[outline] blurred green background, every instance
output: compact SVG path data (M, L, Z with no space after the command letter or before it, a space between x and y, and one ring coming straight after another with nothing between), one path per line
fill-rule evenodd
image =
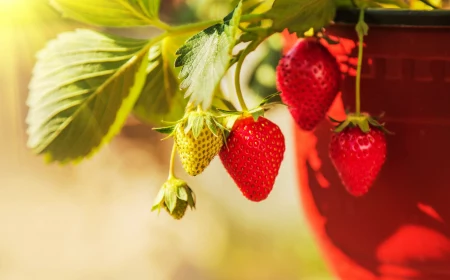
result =
M164 213L149 212L155 195L166 178L171 141L159 141L163 137L135 119L130 119L121 134L92 158L76 166L44 165L42 158L34 156L26 147L26 128L25 124L27 89L35 59L35 53L59 33L85 26L63 18L43 0L0 0L0 72L0 173L0 280L102 279L165 280L173 279L196 280L332 279L323 263L300 210L294 166L290 116L285 108L276 108L266 116L278 124L287 138L287 151L274 190L266 201L259 203L249 202L244 198L216 158L203 175L189 179L177 161L177 173L188 181L197 194L198 206L196 211L188 212L182 221L176 221ZM174 23L222 16L229 11L230 1L189 0L185 3L178 1L161 1L165 20ZM274 62L279 53L273 50L281 45L276 36L270 45L265 45L249 58L247 65L247 84L251 83L259 93L273 91L274 81L270 67L257 74L252 72L253 67L265 59ZM157 30L106 30L115 33L141 36ZM252 75L267 77L261 85Z

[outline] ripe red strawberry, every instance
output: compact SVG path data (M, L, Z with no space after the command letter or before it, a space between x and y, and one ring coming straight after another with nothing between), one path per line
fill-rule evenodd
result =
M368 192L381 169L386 157L386 141L384 132L377 128L370 125L370 130L366 133L362 132L358 126L349 126L340 132L333 134L329 148L329 154L333 164L337 170L342 181L348 192L355 196L361 196Z
M322 121L339 91L341 79L340 67L334 56L315 38L300 39L281 59L277 67L277 86L280 91L283 102L287 105L292 116L301 129L311 131Z
M219 154L221 160L224 166L245 197L252 201L258 202L267 198L273 188L274 183L284 156L285 146L285 140L281 131L277 125L263 117L259 117L255 122L252 116L239 118L234 124L227 141L227 145L223 146Z

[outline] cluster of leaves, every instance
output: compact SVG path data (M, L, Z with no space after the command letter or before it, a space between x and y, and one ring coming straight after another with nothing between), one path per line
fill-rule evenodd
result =
M225 18L174 26L165 23L159 18L160 0L50 0L51 4L66 17L95 26L112 27L143 27L152 26L161 30L160 34L147 39L137 39L115 36L86 29L82 29L61 34L49 43L38 55L31 82L28 101L29 111L27 119L29 136L28 145L36 154L45 155L46 160L65 163L78 161L91 155L118 133L129 115L133 114L143 121L153 125L160 125L163 121L174 121L181 118L188 103L198 104L207 109L216 104L224 109L230 109L223 101L219 86L221 80L233 63L246 57L234 52L235 46L243 42L254 43L253 49L272 35L287 29L301 37L309 30L319 31L331 22L338 7L350 7L361 1L343 0L275 0L270 7L266 1L249 0L234 1L235 7ZM368 2L399 4L400 0L379 0Z

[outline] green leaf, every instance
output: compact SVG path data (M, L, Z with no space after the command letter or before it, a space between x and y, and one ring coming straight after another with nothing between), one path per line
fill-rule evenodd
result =
M71 18L84 23L100 26L121 27L142 26L153 25L161 27L165 27L164 24L159 21L158 14L160 0L50 0L50 3L66 17Z
M134 2L138 4L142 11L146 14L148 18L153 19L157 19L159 18L160 0L132 0L132 2Z
M259 105L261 107L265 105L271 103L269 102L273 101L271 102L278 101L276 102L281 101L280 92L277 92L269 95L260 102Z
M242 115L242 112L241 111L233 110L226 110L218 108L216 108L216 110L222 113L229 115Z
M177 200L177 188L166 188L164 199L165 199L165 203L170 212L171 213L172 213L176 206Z
M192 128L191 128L194 138L197 138L200 134L203 128L204 124L204 120L203 116L193 114L190 116L190 120L192 116Z
M188 201L188 195L187 191L185 187L180 187L178 188L177 189L177 196L180 200L187 201Z
M154 128L152 129L160 133L165 134L172 134L175 129L178 126L176 125L171 125L173 126L160 127Z
M182 93L179 89L179 85L175 68L173 67L175 50L183 43L176 38L167 37L159 43L151 48L149 54L149 65L147 69L147 74L146 83L138 100L135 105L133 113L141 120L152 125L161 125L165 122L178 120L183 116L187 102Z
M217 126L216 126L214 121L212 117L208 117L205 119L206 123L206 124L209 130L216 136L218 136Z
M160 212L161 206L160 204L156 204L152 206L151 211L153 211L158 210L158 214Z
M304 37L305 32L312 28L316 31L318 31L325 26L327 26L334 18L336 10L336 6L334 0L300 0L296 1L288 0L275 0L271 10L266 13L267 17L273 20L273 27L274 31L281 32L287 28L292 33L296 32L298 37Z
M188 198L188 205L192 208L190 209L195 209L196 205L196 197L194 192L193 192L189 186L187 186Z
M368 121L366 120L364 121L358 122L357 124L359 128L360 128L362 132L367 133L370 131L370 127Z
M264 116L265 111L262 109L258 109L256 110L250 111L251 114L255 122L257 121L260 116Z
M124 38L103 34L88 30L78 30L61 34L58 38L50 42L38 55L30 86L30 91L27 103L29 107L27 119L29 139L27 145L37 154L45 154L48 161L58 161L64 163L78 160L90 155L103 144L109 142L112 137L119 132L138 97L144 83L147 61L146 57L150 43L149 41Z
M154 200L153 207L152 205L151 211L154 211L158 209L158 211L159 211L161 207L161 202L162 204L164 197L165 189L163 186L159 191L157 195Z
M236 34L240 20L242 6L241 3L225 18L223 23L214 25L198 33L189 39L176 53L178 56L175 62L175 67L182 67L179 78L183 80L181 84L181 88L186 90L185 97L190 97L190 101L196 105L201 104L204 109L209 108L212 102L215 91L217 86L228 69L230 61L232 57L232 51L236 41Z

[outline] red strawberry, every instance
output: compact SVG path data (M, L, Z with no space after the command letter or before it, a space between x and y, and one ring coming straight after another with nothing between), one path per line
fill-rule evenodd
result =
M370 125L370 130L366 133L362 132L358 126L349 126L340 132L333 134L329 148L329 154L333 164L337 170L342 181L348 192L355 196L361 196L368 192L381 169L386 157L386 141L384 132L377 128Z
M324 119L327 112L339 91L341 79L340 67L334 56L316 39L310 38L300 40L281 59L277 67L277 86L281 93L281 97L284 103L289 106L289 110L294 119L301 129L311 131Z
M285 146L285 140L281 131L277 125L263 117L259 117L255 122L252 116L239 118L234 124L227 141L227 145L223 146L219 154L221 160L225 168L233 179L245 197L252 201L258 202L267 198L272 189L282 161L284 156Z

